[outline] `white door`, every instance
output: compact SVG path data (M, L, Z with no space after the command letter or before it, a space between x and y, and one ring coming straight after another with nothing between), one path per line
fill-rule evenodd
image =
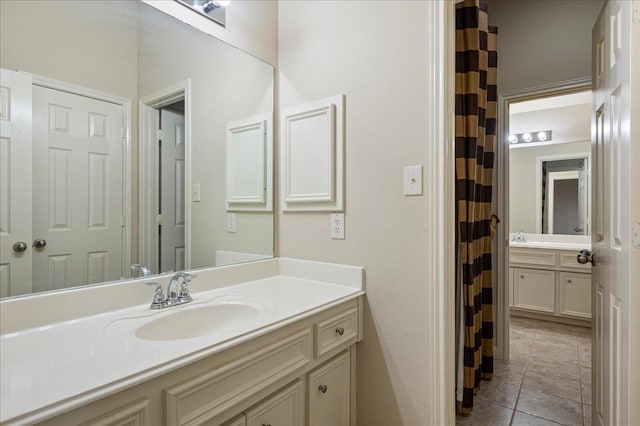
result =
M592 156L595 161L594 199L595 213L592 246L596 261L593 270L593 325L594 335L593 368L593 423L597 425L624 425L639 424L640 420L636 415L639 395L635 391L639 358L637 350L637 328L630 327L631 309L638 310L637 288L640 284L640 278L637 274L638 247L631 247L631 219L638 221L638 182L632 185L631 181L638 167L638 133L632 147L632 129L638 129L638 104L640 97L637 82L631 83L631 60L638 60L638 46L632 47L632 30L638 38L638 23L632 23L632 1L617 0L607 2L594 28L592 44L594 67L593 73L594 81Z
M116 280L124 275L122 258L124 227L123 196L123 109L120 105L33 85L33 238L46 241L46 245L40 249L33 247L33 291L42 291L63 288L82 284Z
M4 297L31 293L32 289L32 236L31 231L32 223L31 212L32 194L31 153L32 155L31 138L32 114L31 107L32 88L30 75L0 68L0 297ZM19 244L14 251L15 243L24 243L21 248Z
M160 112L160 120L162 131L160 170L160 212L161 216L160 241L160 272L185 270L185 168L184 115L163 108Z

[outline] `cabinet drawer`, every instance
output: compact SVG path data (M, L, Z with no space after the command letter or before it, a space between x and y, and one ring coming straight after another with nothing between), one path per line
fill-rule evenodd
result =
M299 426L304 424L304 387L302 381L298 380L292 384L246 412L246 426L263 426L267 425L278 426Z
M355 343L357 335L357 309L353 308L342 312L324 321L315 324L315 354L318 357L345 343Z
M555 252L551 251L547 251L540 249L527 250L519 249L511 249L509 253L509 259L510 263L522 264L536 266L554 267L557 261Z
M308 385L308 426L349 426L350 420L350 353L348 352L334 358L326 364L318 368L309 374Z
M165 390L167 425L199 425L220 415L226 410L255 393L266 388L291 373L311 362L311 329L307 328L297 333L229 363L192 378Z
M585 318L591 318L591 274L571 273L564 272L560 274L560 292L561 304L560 313L564 315Z
M513 307L543 312L554 313L555 309L555 272L553 271L518 268L514 268L513 273Z

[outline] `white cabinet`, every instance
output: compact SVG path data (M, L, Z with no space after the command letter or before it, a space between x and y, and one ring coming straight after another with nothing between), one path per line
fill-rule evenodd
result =
M560 275L560 299L561 301L560 314L576 316L587 318L591 318L591 275L589 274L562 272Z
M304 424L304 390L302 381L296 380L295 382L246 412L246 426L298 426Z
M513 284L513 306L519 308L551 313L555 311L555 271L518 268L513 268L513 275L514 279Z
M574 323L578 320L580 324L584 324L584 320L591 320L591 264L578 264L576 258L578 251L527 247L511 247L509 252L510 256L509 291L509 305L512 313L536 317L543 314L547 320L553 318L557 320Z
M350 426L350 356L348 352L338 356L323 366L318 368L309 374L308 383L308 426Z

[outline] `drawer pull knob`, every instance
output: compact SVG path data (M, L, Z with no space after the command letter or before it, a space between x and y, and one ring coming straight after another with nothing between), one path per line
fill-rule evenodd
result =
M335 330L338 335L342 336L344 333L344 328L340 327L339 328L335 328L337 329Z
M520 278L523 279L525 278L524 275L520 275Z
M567 281L569 284L573 282L571 281L573 280L569 279Z
M318 388L321 393L325 394L327 391L328 390L327 385L320 385Z

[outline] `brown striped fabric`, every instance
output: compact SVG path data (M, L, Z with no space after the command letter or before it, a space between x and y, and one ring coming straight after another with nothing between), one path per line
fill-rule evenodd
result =
M459 280L462 284L462 331L464 336L462 381L464 390L458 392L457 411L462 414L469 414L473 407L473 398L482 379L491 379L493 372L493 343L491 249L491 219L492 183L497 124L497 28L489 27L485 0L465 0L456 5L456 132L455 136L456 176L456 209L458 226Z

